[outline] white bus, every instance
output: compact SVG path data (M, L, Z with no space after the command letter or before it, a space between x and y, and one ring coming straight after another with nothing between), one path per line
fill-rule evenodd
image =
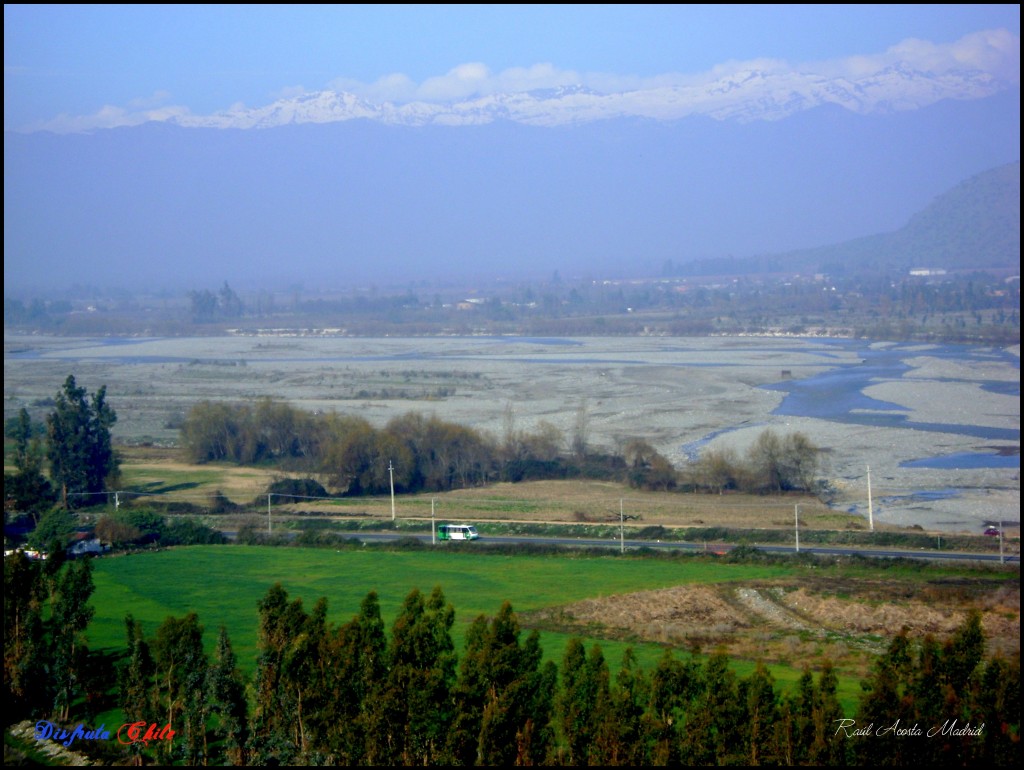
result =
M438 539L442 541L469 540L474 540L480 538L475 526L469 525L443 524L438 527Z

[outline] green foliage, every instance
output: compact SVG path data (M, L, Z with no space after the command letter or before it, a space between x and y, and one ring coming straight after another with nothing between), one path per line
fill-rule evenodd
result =
M356 765L365 764L371 747L370 733L375 716L374 705L385 680L388 664L387 643L384 624L376 592L371 591L362 601L358 615L329 636L330 653L336 664L331 670L329 682L329 720L326 731L327 744L331 754L341 764Z
M153 676L155 668L149 644L145 639L141 623L128 614L124 619L127 649L126 653L118 667L118 703L123 713L131 719L151 723L156 719L157 711L153 690ZM141 744L133 743L130 750L138 765L142 748Z
M67 547L76 528L76 521L73 514L61 507L54 507L42 515L36 527L27 537L28 543L32 548L42 551L51 551L55 548L63 549Z
M85 631L95 611L90 602L94 587L92 576L92 562L89 558L66 563L56 577L56 592L51 598L51 621L53 628L52 668L55 688L54 712L61 720L69 719L72 700L81 690L79 677L86 666L88 648L86 644Z
M52 505L55 500L55 496L49 482L41 472L30 470L4 474L4 505L6 511L23 511L37 514Z
M838 679L829 665L816 677L806 670L790 693L781 694L770 671L760 663L742 677L724 654L679 661L668 651L651 671L645 671L628 650L617 676L612 677L601 649L573 638L566 645L561 670L544 658L536 631L523 640L517 617L507 601L493 618L479 615L465 632L465 654L456 657L452 635L455 610L438 587L427 597L414 589L396 609L389 639L377 593L366 594L355 617L339 627L330 624L324 597L309 610L277 583L258 600L259 657L249 713L234 652L223 627L212 657L204 654L198 614L166 617L150 641L131 615L125 621L127 647L119 673L119 706L134 719L173 723L179 736L171 749L132 747L165 763L415 764L744 765L918 764L997 765L1019 763L1019 662L986 657L980 619L972 614L947 641L897 636L868 679L856 718L885 726L899 719L935 728L952 719L990 726L976 736L943 735L925 739L846 738L834 726L843 715L837 696ZM5 564L5 668L16 674L16 633L50 589L54 611L47 627L53 634L87 623L91 579L89 560L50 568L51 588L41 567L16 556ZM74 659L56 645L53 661ZM10 675L4 685L12 695L18 680ZM80 637L70 634L62 644L80 645ZM601 560L604 573L617 561ZM206 582L220 580L207 569Z
M519 761L529 764L543 764L550 748L552 736L548 721L552 706L554 669L543 665L538 632L531 632L524 645L520 643L520 626L509 602L504 602L497 616L489 621L481 614L467 633L466 651L462 659L455 691L455 719L448 737L448 753L453 763L466 765L511 766Z
M237 666L237 662L226 628L221 626L214 655L206 675L205 688L205 706L213 722L211 731L214 739L219 742L229 763L235 765L243 765L244 747L247 742L247 705L244 679Z
M47 418L48 455L51 478L59 490L62 503L66 508L93 504L101 501L100 495L106 490L107 480L118 473L118 460L112 446L110 429L116 421L116 414L106 401L106 389L103 385L89 402L86 389L78 386L70 374L55 399L55 408Z
M39 512L50 506L54 500L54 495L50 484L43 474L44 453L41 441L41 427L33 424L26 409L22 408L16 418L6 421L5 426L5 436L9 436L14 441L14 451L13 462L17 472L4 474L4 491L5 511L20 511Z
M20 551L4 558L4 697L8 719L39 715L48 704L46 694L48 644L45 638L42 604L45 594L40 565L30 560Z
M915 643L905 632L895 637L884 654L875 662L871 676L861 684L864 691L856 716L856 725L872 723L889 729L874 732L873 740L856 742L854 751L857 762L880 765L925 763L931 765L973 765L983 760L1019 762L1019 661L1009 666L1000 655L986 661L984 655L985 639L978 613L972 612L950 638L941 643L929 636ZM897 732L915 725L922 727L917 735ZM991 707L998 702L1011 711L997 711Z
M623 655L621 667L610 692L607 718L603 721L597 738L598 758L602 764L616 766L642 766L651 764L651 719L647 714L652 695L649 676L638 665L632 648L627 648Z
M159 541L161 545L209 545L224 544L228 542L227 538L221 531L203 524L196 519L175 517L171 519L164 529Z
M97 537L116 548L156 544L167 546L224 544L228 540L221 531L214 529L193 518L175 516L169 518L150 508L125 507L115 512L105 514L96 522L95 531Z
M203 649L203 630L196 613L190 612L182 618L169 617L158 627L151 646L154 664L154 700L161 723L175 726L179 738L174 747L188 765L198 764L204 755L207 712L204 688L207 666L207 657Z
M68 720L74 700L85 694L82 677L89 667L85 631L95 612L90 600L94 589L91 560L65 562L58 551L46 563L31 562L20 552L4 558L5 659L4 668L5 717L12 722L24 717Z
M143 542L158 541L162 536L166 527L166 520L161 514L147 508L129 508L119 515L124 522L138 530L142 534Z
M274 495L293 499L299 501L314 498L328 498L328 492L321 484L314 479L310 478L297 479L293 478L278 479L268 486L267 492Z
M416 588L408 595L394 623L388 653L389 666L383 686L372 706L370 737L367 748L367 760L372 764L388 764L417 765L438 763L443 759L447 736L453 717L454 704L452 692L454 684L457 658L450 631L454 622L454 609L446 600L439 586L426 599Z

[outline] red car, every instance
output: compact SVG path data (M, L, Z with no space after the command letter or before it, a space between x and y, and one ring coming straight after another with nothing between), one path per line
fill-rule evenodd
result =
M998 528L992 527L988 527L983 534L987 536L1000 536L1002 533Z

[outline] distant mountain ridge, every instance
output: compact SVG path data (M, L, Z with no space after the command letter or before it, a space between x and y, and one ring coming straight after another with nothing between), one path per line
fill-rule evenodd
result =
M400 126L454 125L483 125L500 119L535 126L556 126L625 117L672 120L695 116L737 121L776 120L829 103L861 115L920 108L944 99L976 99L992 95L1008 86L991 74L971 69L953 72L935 73L896 63L858 78L824 76L816 73L747 69L727 74L712 81L681 85L670 85L605 94L578 84L516 93L497 93L446 104L418 101L400 105L389 102L376 103L347 92L321 91L279 100L265 107L233 109L207 116L181 115L170 118L168 122L191 128L249 129L308 123L326 123L362 119Z
M953 270L1020 268L1020 161L977 174L939 196L926 208L913 216L904 227L894 232L869 236L837 245L783 255L779 259L796 267L803 266L833 275L852 272L850 265L856 265L856 271L890 271L905 272L915 268L937 268Z
M831 103L776 121L722 121L703 115L672 122L625 117L548 128L505 120L451 130L441 125L410 127L363 120L285 125L270 131L191 129L159 122L90 133L5 134L5 291L41 292L87 280L98 285L185 290L229 282L239 290L306 284L330 289L418 282L548 278L555 269L566 279L653 276L669 261L680 267L736 255L736 264L791 263L803 272L843 260L845 252L824 244L857 244L865 233L894 233L927 207L934 197L980 171L1019 161L1019 89L1008 89L985 99L943 100L926 108L865 116ZM1019 254L1019 183L1017 179L1017 241L970 248L973 264L992 264L999 254ZM943 235L932 250L912 250L901 265L939 265ZM857 251L876 264L876 245ZM938 217L949 227L957 220L947 214Z

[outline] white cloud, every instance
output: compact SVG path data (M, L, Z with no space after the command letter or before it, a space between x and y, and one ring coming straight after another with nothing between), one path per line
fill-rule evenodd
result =
M526 67L506 69L494 78L494 92L520 92L538 89L574 85L582 82L582 78L577 72L570 70L558 70L549 62Z
M187 107L179 106L169 106L138 110L131 110L107 104L95 113L83 116L71 116L63 114L49 121L42 122L26 127L25 132L46 131L62 134L67 133L83 133L100 129L134 126L149 122L161 122L186 118L191 114Z
M992 73L1003 79L1016 84L1020 82L1020 38L1002 29L981 32L966 36L952 45L952 55L960 62L971 65L980 70Z
M915 38L903 40L882 53L856 56L806 65L800 69L831 76L839 75L854 78L870 76L889 67L899 65L934 74L942 74L959 70L970 69L990 74L1010 84L1019 82L1020 56L1020 39L1005 29L982 31L970 34L952 43L938 44Z
M281 88L276 92L272 93L272 97L276 100L297 98L307 93L307 89L305 87L298 85Z
M645 77L594 72L582 73L572 70L560 70L548 63L512 68L496 73L491 72L486 65L476 62L457 65L444 75L429 78L418 84L406 75L396 72L368 85L348 78L331 82L332 88L353 93L374 102L407 103L413 101L444 103L497 93L517 92L579 84L604 94L676 86L697 86L752 71L779 75L789 73L858 79L869 77L896 65L935 74L968 68L991 74L1008 84L1019 83L1019 38L1006 30L988 30L970 34L950 44L938 44L909 37L881 53L859 55L817 62L793 63L779 59L730 60L701 73L667 73Z
M142 110L155 108L168 102L171 98L170 92L163 90L155 91L151 96L137 98L129 102L129 107L133 110Z
M337 78L328 84L331 89L340 92L349 92L376 103L405 103L417 99L417 84L407 75L400 73L393 73L384 76L371 84L365 84L358 81L346 78Z
M430 102L442 102L453 101L493 92L494 85L489 69L482 63L465 63L457 66L444 75L427 79L417 89L415 98Z

